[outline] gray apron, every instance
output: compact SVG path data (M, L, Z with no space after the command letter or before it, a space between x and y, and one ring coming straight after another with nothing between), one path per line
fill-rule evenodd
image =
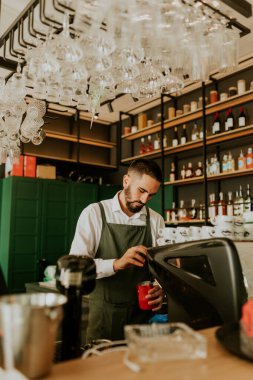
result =
M124 325L131 324L147 323L153 314L152 311L143 311L139 309L136 288L137 283L151 279L147 263L141 268L133 266L124 270L119 271L114 275L96 280L95 290L89 295L89 319L87 333L87 342L98 339L102 339L119 340L124 339ZM101 202L99 203L102 219L102 230L100 242L96 254L96 258L109 259L119 259L130 248L134 246L141 245L148 247L152 246L152 240L150 224L150 214L147 207L146 225L141 226L107 223L104 209Z

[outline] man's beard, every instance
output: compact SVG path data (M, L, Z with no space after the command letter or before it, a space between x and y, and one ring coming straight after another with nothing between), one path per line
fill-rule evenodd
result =
M126 187L128 188L124 189L126 204L126 206L129 211L133 213L136 213L140 211L145 204L143 203L139 200L133 201L128 200L131 199L131 192L130 187ZM134 205L134 203L137 203L138 201L138 205Z

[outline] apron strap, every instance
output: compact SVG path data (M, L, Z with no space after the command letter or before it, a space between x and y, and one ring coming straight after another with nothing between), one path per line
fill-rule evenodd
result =
M106 218L104 208L101 202L98 202L98 204L100 208L102 220L102 225L105 226L107 222L106 223Z

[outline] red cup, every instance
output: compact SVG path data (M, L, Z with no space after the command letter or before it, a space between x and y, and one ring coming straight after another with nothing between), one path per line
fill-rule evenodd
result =
M151 282L150 281L146 281L136 285L138 297L138 300L140 309L145 310L150 310L154 307L153 305L149 305L148 302L151 301L147 299L144 297L148 294L149 290L153 288L153 286Z

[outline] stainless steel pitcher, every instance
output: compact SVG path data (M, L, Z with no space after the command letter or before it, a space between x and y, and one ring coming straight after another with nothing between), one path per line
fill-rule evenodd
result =
M52 293L33 293L29 294L17 294L0 297L0 332L1 365L4 369L6 365L4 345L7 337L11 344L11 349L14 367L30 379L35 379L45 376L50 372L53 362L55 347L59 325L63 315L62 305L67 301L65 296Z

